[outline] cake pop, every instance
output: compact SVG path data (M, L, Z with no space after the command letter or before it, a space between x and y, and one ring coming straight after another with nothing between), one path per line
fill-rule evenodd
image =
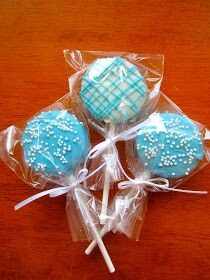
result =
M117 124L125 122L134 117L137 116L147 99L147 89L144 77L140 73L137 67L124 58L120 57L113 57L109 58L102 58L98 59L91 65L83 76L81 86L80 96L82 100L84 107L94 118L107 124L110 137L114 135L116 129L115 128ZM102 204L103 204L102 215L106 215L108 200L110 179L110 175L107 168L105 174L103 197Z
M22 136L22 143L25 160L28 166L36 172L48 177L53 176L63 176L64 174L69 176L69 184L75 180L74 173L74 168L84 161L86 156L87 156L90 143L87 131L83 123L78 120L75 116L70 114L65 110L61 111L57 110L43 112L28 122ZM107 251L94 223L88 208L87 203L81 192L79 191L80 185L72 190L74 196L78 204L79 209L81 209L81 214L84 218L85 222L89 224L93 238L95 238L110 272L114 272L115 270Z
M203 146L201 134L195 124L188 118L182 115L171 113L163 113L161 114L155 114L151 122L149 122L141 129L136 137L136 148L138 156L143 166L154 175L161 176L165 178L172 178L176 179L190 174L202 159L204 154Z
M37 172L51 176L65 174L69 175L74 167L84 161L89 149L89 139L85 126L75 116L70 114L65 110L60 111L58 110L49 111L43 112L35 117L27 123L22 135L22 144L24 153L24 157L27 164L32 169Z

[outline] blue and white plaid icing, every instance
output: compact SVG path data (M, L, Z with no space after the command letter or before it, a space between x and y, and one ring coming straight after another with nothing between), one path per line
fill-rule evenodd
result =
M155 114L145 125L139 132L136 138L136 143L137 153L142 164L153 174L167 178L180 178L189 175L190 172L193 171L203 157L204 153L203 148L202 137L196 125L189 119L184 116L172 113L164 113L160 114Z
M53 175L70 174L75 166L85 160L89 147L89 137L85 127L75 116L70 114L65 110L55 110L43 112L28 122L22 135L22 145L24 153L24 157L27 164L30 167L35 171L48 175Z
M98 59L91 65L82 78L80 96L83 102L85 109L89 111L93 117L101 121L117 123L126 121L135 116L139 113L147 98L147 89L144 77L140 73L137 67L129 62L125 59L120 57L114 57L112 58L106 58Z

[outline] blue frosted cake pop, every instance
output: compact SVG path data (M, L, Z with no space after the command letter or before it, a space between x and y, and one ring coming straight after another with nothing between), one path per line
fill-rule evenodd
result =
M167 178L180 178L187 175L192 171L193 171L203 157L204 153L201 134L195 124L190 120L184 116L172 113L164 113L160 114L153 114L150 121L146 122L144 127L139 132L136 138L136 143L137 153L142 164L153 174Z
M82 122L79 121L75 116L70 114L65 110L55 110L43 112L28 122L22 135L22 143L25 160L28 166L32 168L34 171L48 175L52 175L71 174L73 168L84 160L88 152L89 144L89 139L87 131Z
M83 102L85 109L89 111L92 116L101 121L116 123L124 122L134 117L139 113L147 98L147 89L144 77L140 73L136 66L125 59L120 57L115 57L111 58L105 58L97 59L88 69L82 78L80 96Z

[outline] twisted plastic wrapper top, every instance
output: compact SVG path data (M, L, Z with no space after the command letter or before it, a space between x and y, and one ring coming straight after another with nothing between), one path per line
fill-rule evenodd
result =
M163 55L146 55L126 52L84 51L77 50L73 51L65 50L64 55L67 64L69 79L70 94L73 101L78 107L83 107L87 118L92 127L107 139L111 139L117 134L133 126L141 120L153 110L156 99L158 95L163 76ZM101 161L106 161L107 165L106 169L103 173L98 172L95 178L96 183L95 189L101 189L107 180L107 176L109 176L108 180L110 184L115 181L119 181L123 177L117 165L117 151L114 144L105 150L94 161L94 166L99 165Z
M23 181L33 187L40 189L52 189L52 192L55 188L58 191L50 193L51 197L59 195L59 186L61 194L66 193L62 191L67 187L67 213L73 240L75 241L95 238L95 233L93 233L93 226L95 231L99 230L99 211L101 207L101 203L92 195L77 175L83 166L87 154L90 149L90 145L88 132L82 112L76 107L74 107L68 94L63 97L28 120L17 126L13 125L6 129L0 132L0 157ZM82 145L78 149L76 145L80 145L80 137L85 137ZM76 181L81 182L76 186L72 186ZM74 123L77 129L73 129ZM73 219L76 215L77 219Z

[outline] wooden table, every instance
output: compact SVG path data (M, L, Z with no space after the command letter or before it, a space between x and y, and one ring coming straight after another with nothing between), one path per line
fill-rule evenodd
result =
M162 90L192 118L210 127L209 76L209 60L210 1L173 1L167 0L157 1L93 1L2 1L0 25L1 40L0 57L1 64L0 73L0 105L1 111L0 130L24 120L65 94L68 90L66 71L62 50L66 48L93 50L127 50L136 52L157 53L165 53L165 74ZM117 270L115 274L109 274L98 249L89 258L83 254L87 244L72 243L65 215L65 196L55 199L43 198L15 213L13 208L16 203L37 192L25 184L7 167L1 161L0 169L0 280L16 279L20 280L43 279L169 279L210 279L210 226L209 222L210 210L210 196L165 193L151 194L149 198L149 206L142 232L140 242L129 241L126 237L110 234L104 239ZM193 189L210 189L210 172L208 166L181 187Z

